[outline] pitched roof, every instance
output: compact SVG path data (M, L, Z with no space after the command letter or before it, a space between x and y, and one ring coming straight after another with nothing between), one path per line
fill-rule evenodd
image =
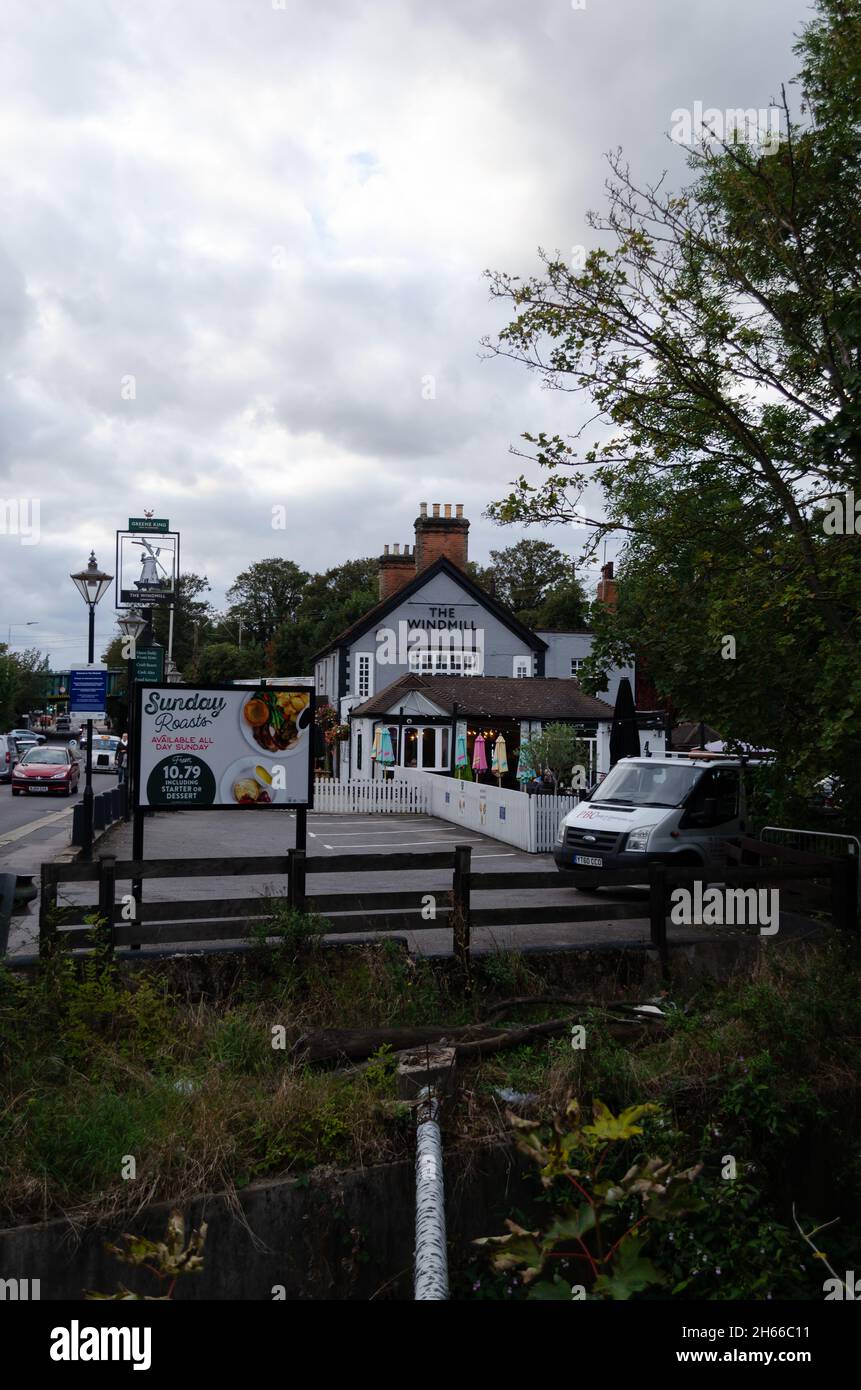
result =
M467 592L514 632L535 651L545 651L548 645L531 629L521 623L510 609L489 594L463 570L443 556L422 571L387 599L382 600L334 638L312 658L315 662L339 647L348 645L376 625L388 614L421 589L428 580L440 573L445 573L458 582Z
M422 675L410 673L401 677L351 711L353 717L371 717L384 715L397 705L398 697L412 691L420 691L444 711L452 713L456 702L459 714L466 718L480 718L583 719L612 720L613 708L604 701L583 692L575 678L521 678L494 676L472 676Z

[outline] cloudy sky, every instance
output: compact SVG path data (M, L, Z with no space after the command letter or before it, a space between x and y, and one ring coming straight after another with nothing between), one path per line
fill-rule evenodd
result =
M208 575L217 605L235 574L253 560L280 553L315 571L411 539L419 501L462 502L472 523L470 556L479 560L525 533L495 527L480 515L520 468L507 452L524 430L574 431L584 418L570 397L548 394L521 366L480 357L480 338L502 326L504 306L489 301L484 269L534 270L536 249L590 244L585 212L602 205L605 151L620 145L643 178L668 169L675 184L686 179L683 152L666 138L676 107L764 107L795 70L791 41L807 13L806 0L584 0L381 0L4 0L0 64L0 495L40 507L40 539L1 533L0 640L41 645L57 668L84 658L85 614L67 576L94 551L113 572L116 528L149 507L182 532L182 568ZM115 615L112 593L97 611L98 641L109 640ZM573 553L581 537L557 528L547 537ZM286 530L272 530L272 508L286 508Z

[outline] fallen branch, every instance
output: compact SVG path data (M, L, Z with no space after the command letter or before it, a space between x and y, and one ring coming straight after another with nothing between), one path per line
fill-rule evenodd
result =
M585 1017L586 1013L507 1029L486 1023L463 1026L438 1025L405 1029L389 1028L367 1029L320 1029L308 1031L297 1042L293 1051L307 1061L318 1063L346 1058L355 1059L367 1058L384 1046L389 1045L395 1055L433 1044L446 1044L455 1047L458 1058L477 1057L544 1037L562 1035ZM613 1037L635 1041L646 1035L654 1037L663 1031L663 1020L617 1020L606 1023L607 1030Z

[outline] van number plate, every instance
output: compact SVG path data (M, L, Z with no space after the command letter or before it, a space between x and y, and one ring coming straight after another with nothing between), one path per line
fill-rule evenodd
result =
M603 859L599 857L592 857L577 854L573 856L575 864L593 867L603 867Z

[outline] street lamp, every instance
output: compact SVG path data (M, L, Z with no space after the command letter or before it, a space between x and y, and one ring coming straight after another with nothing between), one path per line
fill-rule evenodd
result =
M88 665L94 664L95 632L95 607L110 587L113 577L99 569L94 553L92 552L86 569L70 576L76 588L87 605L89 612L88 643ZM87 719L86 726L87 751L85 774L85 788L83 796L84 817L83 842L83 858L88 860L92 857L93 829L92 748L92 719Z
M15 627L39 625L37 620L30 621L11 623L8 626L8 637L7 646L11 649L12 636L12 632Z
M127 822L130 818L132 802L132 779L131 775L134 708L134 657L130 655L127 659L127 741L125 779L126 793L124 818ZM130 645L131 652L135 651L137 639L142 635L148 624L144 618L132 612L117 617L117 628Z

